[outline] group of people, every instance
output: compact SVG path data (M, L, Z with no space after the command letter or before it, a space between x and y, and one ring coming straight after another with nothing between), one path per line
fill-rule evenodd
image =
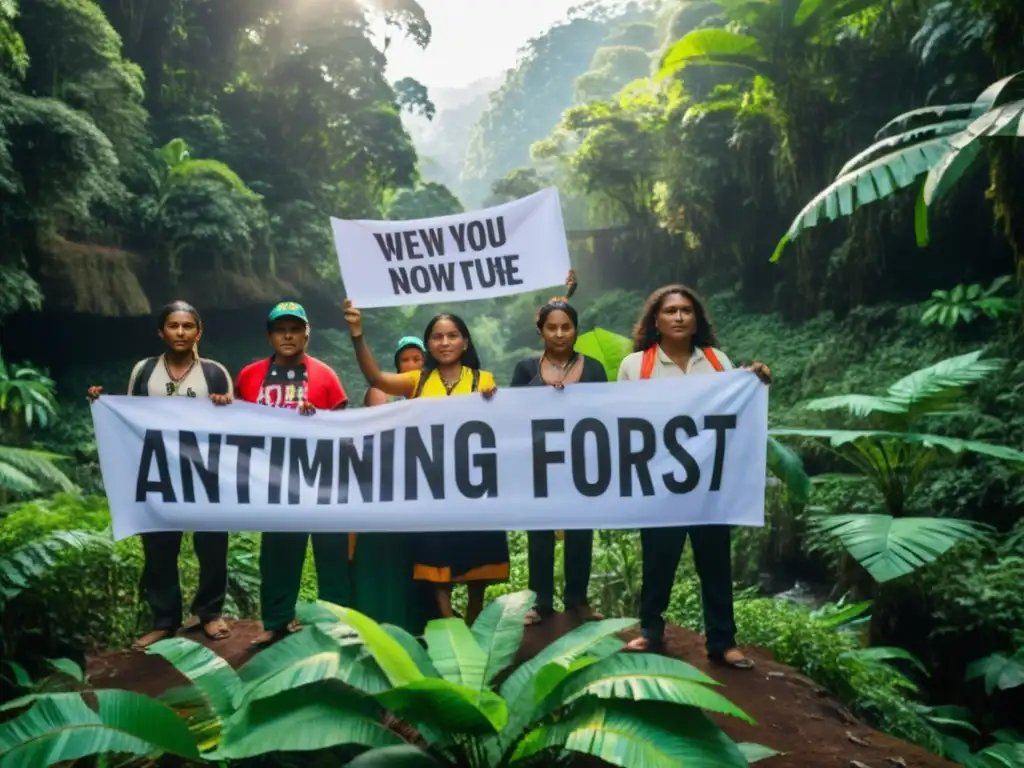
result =
M509 551L505 532L447 533L263 533L259 552L261 631L252 644L263 648L299 629L296 610L307 547L311 538L320 599L357 609L382 623L394 623L418 635L427 619L458 617L452 603L453 586L465 583L469 595L465 620L471 624L483 609L485 587L509 578ZM222 407L236 399L271 407L295 409L304 416L344 408L350 403L336 372L307 352L311 325L301 304L281 302L268 314L267 335L274 354L243 368L234 381L221 363L198 356L203 327L198 310L178 300L160 310L157 326L166 351L137 363L129 376L128 395L205 397ZM730 528L724 524L642 530L641 636L627 644L631 651L660 651L670 594L686 540L690 537L701 588L709 659L743 670L754 666L736 646L733 607ZM495 377L483 367L465 321L447 312L430 319L422 337L404 336L393 353L394 372L382 370L364 339L361 312L347 300L343 308L358 364L369 386L363 405L372 407L403 399L478 394L489 399L498 391ZM181 532L142 533L145 562L140 586L154 616L151 629L133 645L140 650L183 629L200 630L215 641L232 634L222 615L227 586L228 533L197 532L193 539L201 573L189 620L182 624L182 598L178 572ZM735 367L718 347L714 327L700 298L685 285L667 285L653 292L643 306L633 334L634 351L621 362L618 381L714 373ZM566 296L551 299L539 309L535 321L544 351L517 363L509 386L565 386L577 383L608 382L604 364L575 351L580 316L569 300L577 284L570 271ZM564 607L583 622L603 618L588 605L593 531L565 531ZM529 587L538 596L526 623L539 624L554 612L554 531L529 531ZM747 368L768 384L770 369L757 361ZM90 402L104 393L99 385L88 388Z

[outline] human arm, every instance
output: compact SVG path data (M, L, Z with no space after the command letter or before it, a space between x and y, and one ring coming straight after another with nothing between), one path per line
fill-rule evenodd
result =
M360 311L354 307L350 299L346 299L344 303L344 313L345 319L349 326L353 345L360 369L369 384L387 394L402 397L410 397L414 392L415 383L413 379L403 374L387 373L383 372L374 358L363 336L362 320Z
M583 358L583 369L581 379L581 383L607 383L608 379L607 372L604 366L597 360L584 355Z
M388 403L388 397L386 393L375 387L370 387L367 392L364 401L364 406L369 407L383 405Z
M92 385L87 390L87 399L90 403L96 400L103 392L103 387L98 385Z
M204 360L202 363L210 398L214 405L220 406L229 404L233 401L234 393L234 386L231 378L224 366L217 362Z
M535 376L536 372L533 368L533 358L519 361L515 366L509 387L517 387L528 386Z
M749 365L740 366L739 370L748 370L754 373L763 383L767 385L771 383L771 371L763 362L754 362ZM714 352L721 365L723 370L734 370L736 367L726 354L720 350L715 349Z
M576 275L574 270L570 269L567 275L566 282L567 289L566 294L567 299L571 298L575 292L578 286Z

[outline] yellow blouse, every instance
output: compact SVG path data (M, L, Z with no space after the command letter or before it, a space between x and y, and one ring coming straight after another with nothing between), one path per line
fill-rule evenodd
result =
M438 371L434 369L431 373L424 384L420 397L446 397L448 393ZM463 366L459 381L451 393L452 395L463 394L468 394L472 392L472 369ZM491 372L480 370L479 375L478 391L496 388L496 382ZM403 373L412 383L413 391L418 387L421 374L420 369Z

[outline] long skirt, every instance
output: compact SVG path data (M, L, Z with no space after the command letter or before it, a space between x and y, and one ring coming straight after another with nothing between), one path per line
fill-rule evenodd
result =
M506 533L499 531L481 532L454 532L417 534L413 540L414 568L414 580L438 583L455 583L474 582L497 583L507 581L509 577L509 551Z
M351 600L349 606L381 623L394 624L415 635L421 634L431 606L426 603L420 590L414 589L411 535L404 533L361 533L349 536L349 564Z

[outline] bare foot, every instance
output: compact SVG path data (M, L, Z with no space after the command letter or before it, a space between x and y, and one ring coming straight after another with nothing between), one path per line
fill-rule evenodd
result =
M531 608L524 618L524 626L532 626L541 623L542 617L540 614L535 608Z
M662 650L662 642L656 641L652 641L648 638L642 635L628 642L625 647L626 651L641 652L648 652L657 653Z
M744 656L742 652L737 648L732 648L719 655L715 654L711 656L711 661L737 669L744 670L752 669L755 665L752 660Z
M584 622L599 621L605 619L604 615L591 609L588 605L582 605L571 610L571 613L575 615L578 619Z
M203 633L211 640L221 640L230 637L231 631L229 627L223 618L217 618L203 624Z
M175 629L156 629L149 632L134 642L132 646L133 650L142 650L161 640L173 637L176 633Z

